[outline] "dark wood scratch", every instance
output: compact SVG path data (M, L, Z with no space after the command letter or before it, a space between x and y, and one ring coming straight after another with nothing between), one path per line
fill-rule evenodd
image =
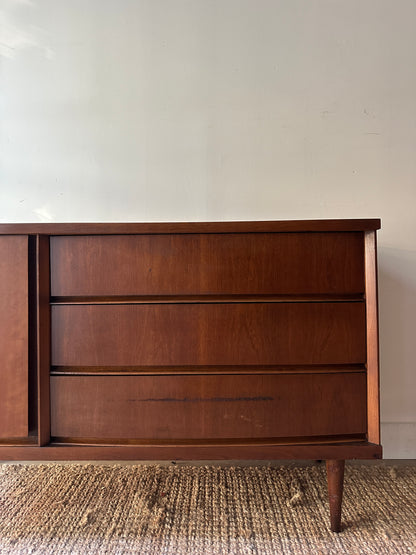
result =
M186 397L180 398L156 398L134 399L128 399L128 402L252 402L273 401L274 399L273 397L265 396L259 396L257 397L240 397L232 398L228 397L196 398L190 398Z

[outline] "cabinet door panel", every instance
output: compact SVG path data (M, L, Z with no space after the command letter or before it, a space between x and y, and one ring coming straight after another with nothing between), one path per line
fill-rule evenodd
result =
M28 436L28 236L0 236L0 438Z
M169 295L230 295L234 294L307 295L358 295L364 292L363 268L364 260L363 234L359 232L334 233L253 233L159 235L51 237L51 296Z
M305 364L352 364L365 362L365 308L363 302L343 303L252 303L116 305L58 305L52 307L52 366L123 366L216 365Z
M52 436L65 438L128 439L172 439L262 438L354 434L364 434L366 430L366 378L364 372L344 374L276 375L214 376L201 375L191 376L51 376L51 414Z

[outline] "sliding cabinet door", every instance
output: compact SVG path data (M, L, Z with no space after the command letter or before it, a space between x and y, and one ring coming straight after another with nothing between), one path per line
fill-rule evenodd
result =
M28 408L28 236L5 235L0 237L0 438L18 438L28 436L28 423L29 419Z

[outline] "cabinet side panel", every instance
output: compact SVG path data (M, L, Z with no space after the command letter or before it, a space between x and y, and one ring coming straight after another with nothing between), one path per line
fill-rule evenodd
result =
M28 236L1 236L0 241L0 387L0 437L24 437L28 435Z
M379 397L379 355L378 332L378 306L377 281L376 232L365 232L365 264L366 286L366 317L367 339L367 372L368 410L368 441L375 444L380 444L380 420Z

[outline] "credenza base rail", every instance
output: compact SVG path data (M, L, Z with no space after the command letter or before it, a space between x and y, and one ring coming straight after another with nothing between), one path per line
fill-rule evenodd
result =
M52 443L42 447L31 445L0 445L0 460L20 461L53 460L60 461L69 460L217 460L286 460L369 459L380 459L382 455L382 446L365 443L350 444L346 447L338 445L303 445L299 446L271 445L202 445L181 444L161 445L154 444L144 445L91 445L83 444L75 445Z

